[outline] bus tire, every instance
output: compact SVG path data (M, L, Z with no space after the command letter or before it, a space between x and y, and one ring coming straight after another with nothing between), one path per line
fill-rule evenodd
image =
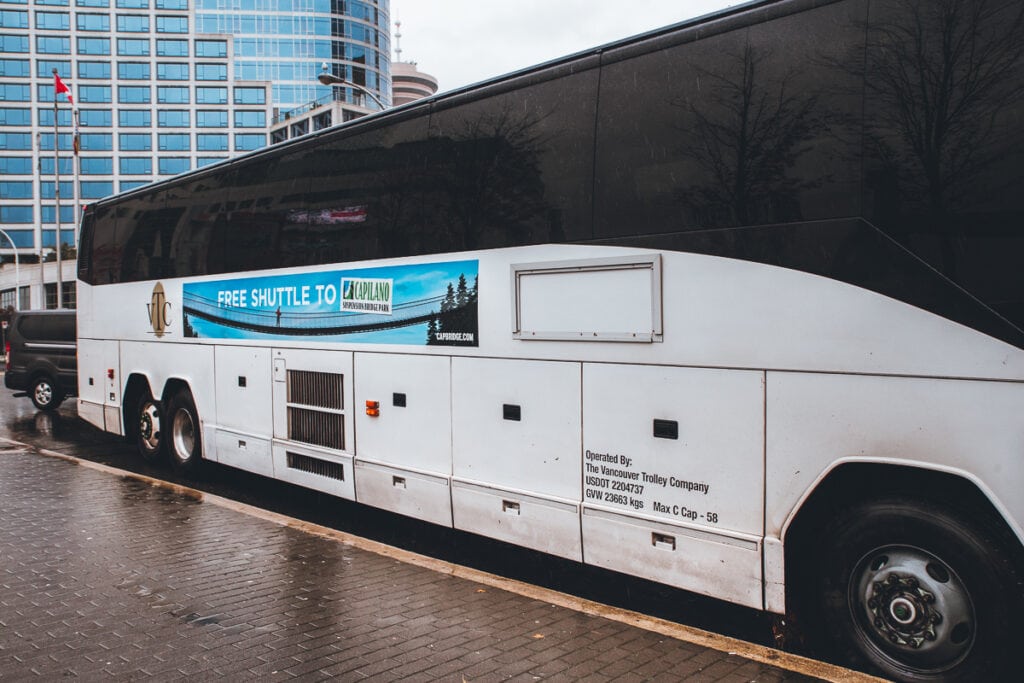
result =
M854 503L836 515L820 540L825 554L818 593L820 617L834 654L845 664L877 672L892 680L923 682L997 680L1010 671L1011 659L1017 656L1021 630L1013 618L1020 591L1016 569L999 533L979 516L955 515L948 507L922 501L892 498Z
M150 463L156 463L162 460L163 453L162 442L162 417L163 411L159 401L155 400L147 390L139 398L136 405L135 418L136 418L135 431L137 449L144 460Z
M36 408L42 410L56 410L63 401L63 395L57 383L47 375L39 375L34 379L30 388L29 395Z
M202 460L201 427L194 401L190 391L186 388L181 388L170 399L165 416L166 424L164 438L172 465L181 472L188 475L198 475Z

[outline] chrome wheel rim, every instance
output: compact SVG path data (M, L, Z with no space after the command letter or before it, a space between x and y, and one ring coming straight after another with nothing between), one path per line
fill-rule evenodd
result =
M158 406L152 401L145 401L140 412L139 423L139 430L140 440L145 449L154 453L159 447L159 443L161 430L160 419L160 412Z
M172 439L175 455L180 462L187 462L192 457L195 444L195 425L191 415L188 410L181 409L177 411L174 416L172 428Z
M38 403L42 405L49 405L53 398L53 387L47 382L41 382L36 385L34 395Z

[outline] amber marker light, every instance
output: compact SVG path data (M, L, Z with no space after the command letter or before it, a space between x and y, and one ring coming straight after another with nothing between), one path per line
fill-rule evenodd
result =
M379 408L379 402L372 400L366 400L365 404L366 408L366 415L373 417L378 417L380 413Z

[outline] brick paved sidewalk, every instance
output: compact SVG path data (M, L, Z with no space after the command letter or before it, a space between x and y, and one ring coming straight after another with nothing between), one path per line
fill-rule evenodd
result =
M0 680L114 677L121 680L339 678L343 680L589 680L801 681L813 679L626 625L420 567L153 486L29 452L0 449Z

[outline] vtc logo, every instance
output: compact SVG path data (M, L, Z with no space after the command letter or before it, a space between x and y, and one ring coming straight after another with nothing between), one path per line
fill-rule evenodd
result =
M147 305L147 310L151 326L154 332L157 337L162 337L165 333L171 321L170 316L171 303L167 301L165 293L161 283L157 283L154 288L151 297L151 301Z

